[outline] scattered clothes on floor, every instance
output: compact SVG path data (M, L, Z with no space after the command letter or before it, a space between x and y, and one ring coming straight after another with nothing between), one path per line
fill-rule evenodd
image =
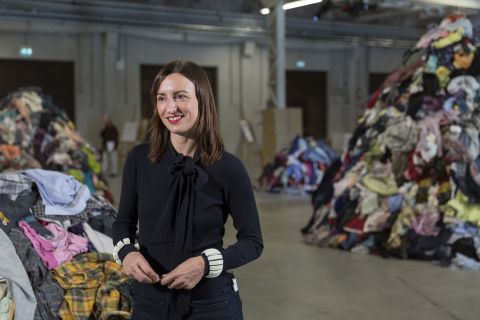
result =
M282 149L275 157L272 162L268 163L264 168L261 176L258 180L261 188L269 192L278 192L294 194L304 194L313 192L320 184L324 176L325 171L338 157L335 151L323 141L316 141L312 138L305 138L298 135L288 148Z
M333 167L328 179L318 185L312 200L314 209L312 216L302 231L305 242L322 246L330 246L359 253L374 253L387 256L438 261L441 266L454 265L459 268L479 270L480 242L479 232L480 222L480 70L478 63L480 59L480 25L461 14L451 14L444 19L439 26L432 28L404 55L402 67L394 71L365 105L367 109L359 120L339 165Z

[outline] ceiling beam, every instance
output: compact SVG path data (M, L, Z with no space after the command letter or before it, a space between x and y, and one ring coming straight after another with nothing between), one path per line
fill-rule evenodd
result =
M0 21L30 21L50 23L59 22L66 25L83 23L115 25L119 28L131 27L152 28L162 28L179 32L198 32L263 39L267 39L268 32L266 17L256 14L247 14L169 7L152 4L122 3L111 1L100 1L85 0L78 2L66 2L34 0L1 0L0 5ZM328 21L322 21L314 22L310 19L286 18L286 38L314 39L319 40L324 39L351 42L363 42L368 45L392 47L405 47L411 45L424 31L416 28L385 26Z

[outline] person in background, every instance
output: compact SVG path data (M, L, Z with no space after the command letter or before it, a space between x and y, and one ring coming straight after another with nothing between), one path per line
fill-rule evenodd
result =
M109 171L111 177L117 176L118 158L117 150L119 137L118 130L111 120L109 116L105 115L103 118L103 123L104 125L100 133L102 141L102 170L105 174Z
M204 71L196 63L185 61L174 61L165 65L154 79L151 94L154 110L149 129L149 142L135 146L127 157L124 169L118 216L113 226L114 257L128 276L134 279L133 286L135 299L132 320L166 319L170 320L185 319L191 320L200 319L243 319L242 307L236 280L230 270L241 266L259 257L263 249L263 243L258 215L252 185L243 164L233 155L225 151L219 130L216 108L209 81ZM227 248L223 247L224 226L229 214L237 231L237 242ZM138 231L138 243L134 245Z

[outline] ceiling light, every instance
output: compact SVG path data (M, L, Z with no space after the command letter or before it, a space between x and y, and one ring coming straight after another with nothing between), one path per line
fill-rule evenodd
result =
M421 2L440 5L458 7L476 9L480 9L480 4L478 0L422 0L418 1Z
M294 1L286 3L281 7L285 10L287 10L292 9L304 6L322 2L324 0L297 0L299 1Z
M297 1L293 1L283 4L282 7L283 10L287 10L296 8L313 4L320 3L324 0L299 0ZM259 12L263 15L267 15L272 11L268 8L262 8Z
M268 8L262 8L260 11L261 14L264 15L268 15L270 13L270 9Z

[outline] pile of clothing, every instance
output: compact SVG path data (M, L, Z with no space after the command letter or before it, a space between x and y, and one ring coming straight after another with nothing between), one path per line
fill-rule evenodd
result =
M98 152L80 136L72 121L66 116L65 112L55 106L49 96L45 95L37 88L21 88L7 95L0 103L0 172L21 170L31 168L40 168L62 172L72 175L79 181L87 185L91 191L99 193L112 202L112 195L107 186L105 180L101 178L101 169Z
M365 113L360 119L342 159L328 168L321 183L312 195L313 215L302 231L305 241L312 244L331 246L355 252L374 253L384 256L433 260L441 265L480 270L480 143L479 139L480 119L480 18L468 18L461 14L452 14L441 21L440 25L431 28L404 56L401 68L390 74L382 85L370 98Z
M133 302L131 284L119 266L114 262L111 254L113 247L111 235L113 222L117 212L107 200L97 193L92 194L87 186L80 183L71 176L55 171L40 169L28 169L21 171L0 173L0 249L1 253L0 276L0 319L12 319L11 314L16 319L130 319Z
M310 137L305 138L298 135L292 142L288 148L285 148L276 154L274 160L266 165L263 169L259 181L260 188L268 192L296 194L303 194L310 193L315 190L323 179L324 171L339 157L331 147L321 140L317 141Z

